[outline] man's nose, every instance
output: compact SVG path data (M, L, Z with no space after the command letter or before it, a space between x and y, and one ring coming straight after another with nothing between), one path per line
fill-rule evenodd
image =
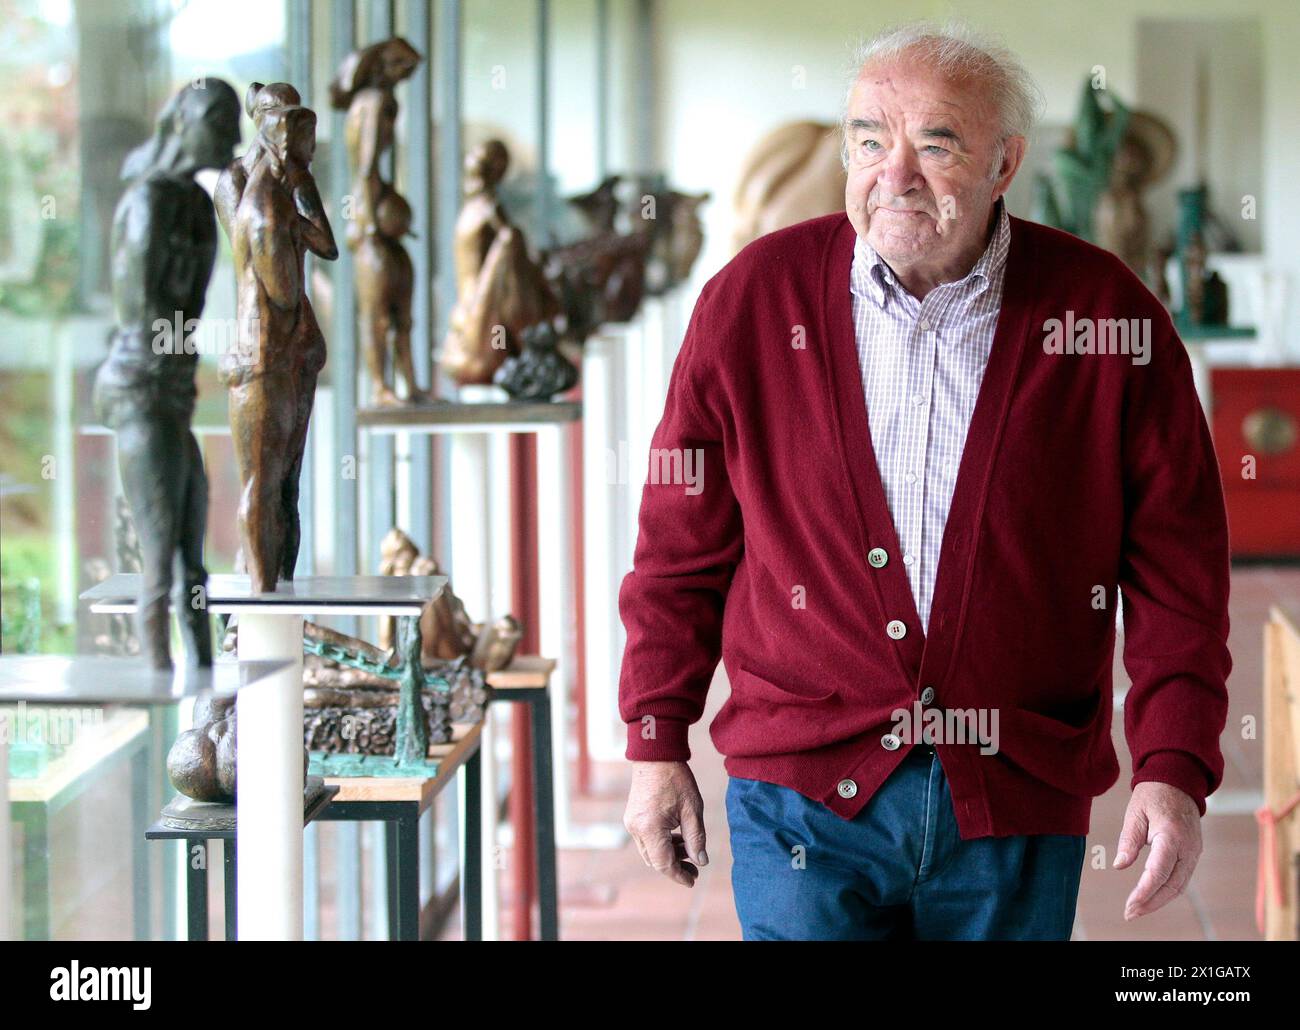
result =
M917 157L911 145L901 141L889 151L877 182L892 196L902 196L924 185L924 178L921 173Z

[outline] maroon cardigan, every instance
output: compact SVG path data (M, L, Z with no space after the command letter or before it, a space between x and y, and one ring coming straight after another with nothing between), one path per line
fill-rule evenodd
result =
M1201 812L1224 772L1218 741L1227 716L1229 549L1218 464L1182 344L1164 307L1116 257L1071 235L1013 217L1002 309L963 454L941 549L929 636L920 625L872 449L851 313L850 272L855 232L841 212L782 229L750 244L709 280L698 298L674 367L643 496L634 566L621 585L619 604L628 639L619 684L631 760L687 760L687 726L699 719L720 656L732 690L709 730L730 774L785 785L852 819L913 745L887 746L898 715L932 688L931 708L998 711L999 750L987 755L974 743L939 742L961 837L1088 832L1091 802L1120 776L1111 730L1116 607L1122 590L1125 665L1132 682L1123 709L1134 778L1173 784L1194 798ZM1080 317L1151 319L1147 364L1125 354L1047 353L1044 322ZM886 551L882 568L867 562L873 548ZM894 619L907 627L897 640L885 630Z

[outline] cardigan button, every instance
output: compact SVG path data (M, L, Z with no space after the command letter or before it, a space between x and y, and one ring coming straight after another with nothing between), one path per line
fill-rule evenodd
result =
M893 639L897 640L902 638L906 635L907 629L906 625L900 620L891 620L887 625L886 630L888 635Z
M847 778L840 781L837 785L837 791L840 796L847 799L855 797L858 789L855 781L851 779Z
M890 751L896 750L900 747L901 742L899 737L891 733L881 737L881 746Z
M933 701L935 694L934 688L926 686L922 691L920 695L920 700L922 704L929 704Z
M887 552L882 548L877 547L872 549L868 552L867 559L872 567L878 569L883 567L887 564L888 558Z

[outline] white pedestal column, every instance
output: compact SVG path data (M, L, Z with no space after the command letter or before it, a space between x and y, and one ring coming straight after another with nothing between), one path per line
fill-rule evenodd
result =
M594 761L616 761L623 758L625 744L615 733L617 717L617 680L621 653L619 638L617 542L622 535L618 497L626 489L631 459L621 420L624 346L624 336L611 330L593 335L585 344L583 360L583 469L587 683L587 736L589 753Z
M289 666L240 692L237 700L238 934L240 940L301 940L303 936L303 762L302 615L243 611L239 615L238 655L241 660L284 660Z

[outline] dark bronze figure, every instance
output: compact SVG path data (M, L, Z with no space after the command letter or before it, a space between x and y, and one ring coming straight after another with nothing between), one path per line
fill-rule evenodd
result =
M299 477L318 375L326 360L325 340L305 292L304 267L306 251L332 261L339 254L309 166L315 151L316 114L298 103L298 93L285 83L250 87L247 105L259 129L248 153L228 166L218 183L218 213L231 242L237 280L237 311L240 347L222 357L220 376L230 390L230 421L242 486L238 515L243 563L257 592L274 592L278 579L292 580L300 541L298 506Z
M521 353L507 358L493 379L515 400L548 401L555 395L569 390L577 383L579 376L578 369L558 350L559 336L551 323L544 322L524 329L523 336L524 346Z
M232 88L222 80L210 78L176 93L160 112L154 137L128 158L123 171L130 181L114 215L112 281L117 324L108 358L97 372L93 397L97 414L115 432L123 487L140 540L143 578L139 606L141 651L155 668L171 666L169 596L175 583L177 611L189 662L211 665L212 647L204 587L203 541L207 508L207 485L200 450L190 428L196 397L197 352L188 337L201 314L218 244L212 202L193 178L198 170L225 166L239 140L239 99Z

